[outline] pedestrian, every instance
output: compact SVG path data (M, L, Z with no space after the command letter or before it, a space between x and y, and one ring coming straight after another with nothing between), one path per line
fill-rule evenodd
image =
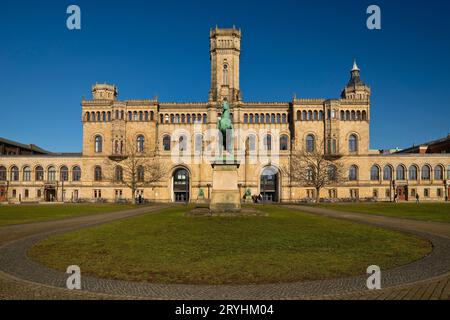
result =
M397 193L395 193L394 196L394 202L397 203Z
M418 205L420 201L419 200L419 195L420 194L416 193L416 202Z

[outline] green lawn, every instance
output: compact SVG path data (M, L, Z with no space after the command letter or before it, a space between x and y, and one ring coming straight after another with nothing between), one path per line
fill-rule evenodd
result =
M342 204L338 203L336 204L321 204L320 206L341 211L367 213L395 217L429 221L446 222L450 222L450 203L422 203L418 204L414 203L358 203Z
M84 274L107 278L160 283L209 284L238 284L287 282L340 277L366 273L367 266L375 264L383 269L395 267L419 259L431 251L430 243L417 237L366 225L312 215L285 208L267 206L260 209L267 212L268 216L254 217L185 217L183 213L184 207L166 209L160 212L131 218L52 237L40 242L30 249L29 254L32 258L48 266L65 271L68 265L78 265Z
M71 217L102 213L127 209L135 207L134 205L101 204L66 204L62 205L57 204L53 205L8 205L0 206L0 226L52 220L67 218Z

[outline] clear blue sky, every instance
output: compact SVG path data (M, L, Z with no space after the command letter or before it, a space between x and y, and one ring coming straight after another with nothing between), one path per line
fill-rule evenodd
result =
M209 87L209 28L214 26L227 27L234 25L242 29L241 86L245 101L290 101L293 93L306 98L337 98L348 80L353 58L357 58L363 80L372 87L371 148L387 148L404 147L447 135L450 130L450 2L445 0L333 1L153 1L27 1L1 1L0 13L0 136L26 143L34 143L52 151L68 152L81 150L82 136L80 103L82 96L90 97L91 85L97 82L115 83L119 88L119 99L150 98L158 94L160 101L206 101ZM82 13L82 31L69 31L66 27L66 7L71 4L80 5ZM366 28L366 7L377 3L382 9L382 31L371 31Z

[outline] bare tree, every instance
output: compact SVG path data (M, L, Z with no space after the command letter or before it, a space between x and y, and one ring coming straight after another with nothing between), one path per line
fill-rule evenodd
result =
M105 176L115 183L120 183L131 189L133 200L136 196L136 191L140 188L152 186L166 176L167 170L166 166L153 155L146 154L144 144L131 139L127 141L124 149L110 157L107 161L107 172Z
M340 160L340 156L325 152L324 144L322 140L309 146L309 151L308 147L297 150L293 150L291 153L290 165L285 170L290 178L291 182L293 182L303 186L310 187L315 189L316 203L319 203L320 197L320 191L324 188L334 186L346 181L342 162Z

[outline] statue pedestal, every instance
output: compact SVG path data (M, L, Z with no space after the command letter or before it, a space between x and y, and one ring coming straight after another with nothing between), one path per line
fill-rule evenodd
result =
M241 202L238 184L238 174L239 162L235 161L220 161L220 160L211 164L213 168L213 173L212 190L210 204L210 210L213 212L233 212L240 211L241 207Z

